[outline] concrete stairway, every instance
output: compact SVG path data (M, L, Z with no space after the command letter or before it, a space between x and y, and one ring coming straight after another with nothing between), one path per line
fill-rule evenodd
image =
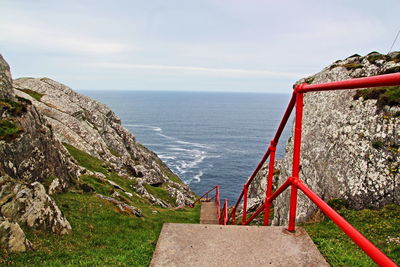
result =
M203 202L201 203L200 222L202 224L218 224L218 213L217 215L218 209L217 204L213 201L211 202Z
M207 224L182 224L164 223L150 266L262 266L329 266L304 229L298 227L295 234L285 231L285 227L243 226L230 225L224 226L217 224L216 208L210 203L202 203L201 216L201 221Z

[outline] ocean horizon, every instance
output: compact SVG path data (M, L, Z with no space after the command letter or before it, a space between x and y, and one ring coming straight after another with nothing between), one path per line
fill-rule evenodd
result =
M227 198L231 201L235 201L239 195L245 182L257 165L273 137L290 98L290 94L227 92L189 92L167 91L135 91L79 90L79 92L109 106L121 119L122 125L133 133L138 141L153 151L199 196L217 184L221 186L221 198ZM277 151L277 158L283 157L292 122L290 121L281 138Z

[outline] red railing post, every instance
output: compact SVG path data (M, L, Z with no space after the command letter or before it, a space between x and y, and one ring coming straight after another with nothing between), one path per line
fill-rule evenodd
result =
M272 140L270 144L269 150L271 151L270 155L270 159L268 173L266 189L266 193L264 209L264 226L267 226L269 222L270 210L272 203L268 200L272 193L273 182L274 170L275 155L276 149L276 143Z
M216 199L215 200L217 204L217 211L218 221L220 218L220 196L219 187L217 184L216 189L216 196L215 194Z
M303 105L304 94L298 91L304 86L304 84L295 86L296 98L296 109L295 120L294 143L293 157L292 170L292 177L293 181L291 185L290 206L289 215L288 231L295 232L295 224L297 204L297 187L294 182L299 179L300 164L301 142L302 125Z
M206 193L206 201L208 201L208 193Z
M236 206L234 206L231 213L232 225L235 225L236 223Z
M244 184L244 188L243 190L244 194L243 207L242 224L244 225L246 221L247 217L247 206L248 192L248 188L247 184Z

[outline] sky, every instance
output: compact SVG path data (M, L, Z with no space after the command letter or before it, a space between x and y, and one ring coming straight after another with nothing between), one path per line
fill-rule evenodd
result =
M312 0L308 1L280 0L118 0L111 1L101 0L57 0L0 0L0 52L10 65L14 77L48 77L63 83L76 90L123 90L243 92L289 93L294 83L300 78L314 74L338 59L343 59L356 53L364 55L374 50L387 54L400 27L400 0ZM399 39L392 50L400 50Z

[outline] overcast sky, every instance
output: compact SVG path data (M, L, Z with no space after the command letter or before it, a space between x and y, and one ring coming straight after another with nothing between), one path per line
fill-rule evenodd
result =
M387 53L400 27L400 0L333 0L329 1L319 0L312 1L268 0L134 0L94 1L0 0L0 52L11 66L14 78L26 76L51 78L66 84L74 89L199 91L290 92L292 84L299 78L316 73L334 61L345 58L356 53L364 55L372 51ZM400 50L399 39L393 50Z

